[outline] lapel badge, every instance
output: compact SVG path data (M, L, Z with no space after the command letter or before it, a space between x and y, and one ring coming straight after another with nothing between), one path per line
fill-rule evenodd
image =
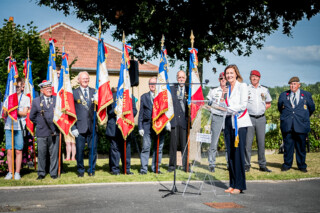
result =
M308 105L304 104L304 109L307 110L307 106Z
M81 102L80 98L79 100L78 98L77 103L80 104Z

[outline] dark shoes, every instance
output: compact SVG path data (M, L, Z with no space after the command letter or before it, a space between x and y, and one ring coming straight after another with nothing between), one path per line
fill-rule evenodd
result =
M111 170L111 174L114 175L120 175L120 173L118 172L112 172Z
M270 170L266 167L261 167L260 166L259 171L266 172L273 172Z
M55 175L50 177L53 179L57 179L59 177Z
M130 171L126 171L128 172L125 174L130 175L134 175L134 173Z
M146 175L148 173L144 171L142 171L138 174L142 175Z
M84 173L79 173L78 176L79 178L84 177Z
M89 176L95 176L95 173L88 173Z
M301 172L306 173L308 172L306 168L299 169Z
M245 166L245 172L249 172L250 170L250 166Z
M169 172L169 173L174 171L174 168L169 167L167 171Z
M215 172L215 168L213 167L209 167L209 171L211 172Z
M287 171L291 168L286 167L282 165L281 170L283 172Z
M45 178L45 176L41 175L39 175L37 179L37 180L41 180Z

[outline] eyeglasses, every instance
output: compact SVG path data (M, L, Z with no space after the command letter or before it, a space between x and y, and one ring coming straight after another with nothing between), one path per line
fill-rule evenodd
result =
M21 88L21 86L16 86L16 90L17 89Z
M224 80L224 78L219 78L219 80Z

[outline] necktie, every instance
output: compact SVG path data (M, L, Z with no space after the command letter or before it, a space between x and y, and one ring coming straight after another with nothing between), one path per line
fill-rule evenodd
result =
M180 87L180 98L183 99L183 89L184 88Z
M50 98L46 98L46 103L48 109L50 105Z
M87 103L88 101L88 95L86 87L84 90L84 96Z
M293 96L292 100L293 106L294 108L296 105L296 93L294 93Z

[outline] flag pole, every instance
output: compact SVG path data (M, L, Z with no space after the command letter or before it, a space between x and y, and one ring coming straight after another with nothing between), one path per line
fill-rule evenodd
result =
M93 175L93 160L95 159L93 159L95 140L95 133L96 129L95 131L96 123L96 107L97 107L95 103L94 105L94 111L93 128L92 139L91 143L92 141L91 148L91 155L90 170L90 174ZM101 38L101 20L99 20L99 41ZM99 66L99 64L96 65ZM98 67L97 68L98 70Z
M32 136L33 148L34 154L33 152L34 162L34 166L35 170L37 170L36 155L35 144L35 140L34 136ZM30 58L29 47L27 47L27 61L30 61ZM27 70L27 75L25 76L28 76L29 79L29 74Z
M12 174L12 179L14 179L14 172L15 174L14 166L15 162L14 161L14 152L15 154L14 149L14 130L13 121L11 118L12 122L11 129L12 145L12 172L13 176Z
M127 159L126 152L126 138L124 141L124 174L126 175L127 174L126 169L127 164L126 163L126 157ZM125 33L123 30L123 40L122 41L124 46L125 44Z
M157 148L156 163L156 172L158 175L159 170L158 172L159 158L159 147L160 135L161 131L158 135L157 140ZM164 36L162 33L161 46L161 50L163 49L164 45Z
M190 145L190 134L191 118L191 110L189 110L188 115L189 115L188 118L188 129L187 129L188 131L187 136L188 134L187 149L187 159L186 172L189 172L189 161ZM191 30L190 40L191 42L191 48L195 47L194 46L194 42L195 36L194 38L193 30ZM190 81L189 83L191 83ZM191 89L190 87L189 89ZM190 76L190 73L189 74Z
M12 123L11 121L11 134L12 142L11 140L12 144L12 160L11 158L12 162L12 175L13 173L12 178L13 179L14 179L14 175L15 171L14 166L15 163L14 158L14 152L15 154L14 149L14 128L13 119L11 119ZM10 49L10 57L12 61L12 49Z

